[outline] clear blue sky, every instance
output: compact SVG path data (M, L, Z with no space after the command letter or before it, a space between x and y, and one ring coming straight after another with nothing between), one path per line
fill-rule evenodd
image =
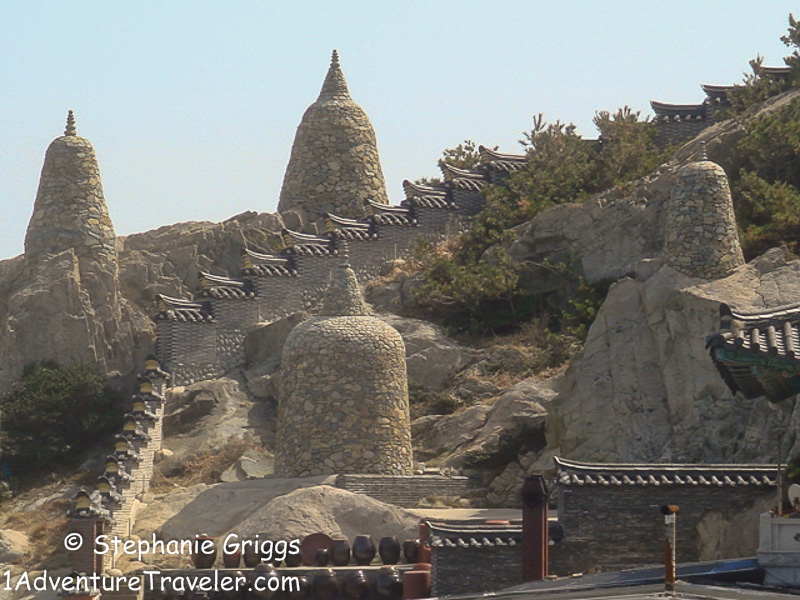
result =
M399 2L137 1L74 2L7 0L0 3L0 116L0 191L4 214L0 224L0 259L21 253L46 146L63 131L67 108L76 111L78 134L91 140L98 154L106 199L117 233L123 235L186 220L221 220L247 210L274 211L295 130L306 107L315 100L327 69L332 48L338 48L353 98L367 111L375 128L391 201L402 200L401 180L434 175L441 150L468 139L514 153L534 114L574 122L585 136L595 136L591 120L596 110L613 110L625 104L650 115L649 100L689 103L702 101L701 83L727 84L740 81L750 59L760 52L769 64L781 64L787 50L781 43L792 1L518 1Z

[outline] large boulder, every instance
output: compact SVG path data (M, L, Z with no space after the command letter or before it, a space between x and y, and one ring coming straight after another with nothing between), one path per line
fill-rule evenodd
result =
M361 534L371 535L375 541L385 536L397 536L399 540L416 539L419 531L419 518L412 513L361 494L357 494L326 485L297 490L274 499L255 512L233 530L243 537L259 535L260 539L285 540L302 538L312 533L320 532L335 538L346 538L351 540Z
M30 552L31 548L30 541L26 535L20 532L8 529L0 530L0 564L10 564L19 562Z
M425 321L391 315L379 315L379 318L396 329L402 337L406 348L406 356L409 382L430 391L440 391L451 377L470 363L477 354L475 350L458 344L446 337L437 326Z

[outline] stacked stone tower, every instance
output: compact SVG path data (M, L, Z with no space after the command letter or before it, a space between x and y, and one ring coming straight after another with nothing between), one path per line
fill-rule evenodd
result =
M347 217L361 217L364 213L364 201L369 200L388 205L388 199L378 153L375 133L367 115L351 98L339 63L337 51L334 49L330 67L318 98L306 111L298 127L284 179L278 206L278 212L301 208L310 218L315 219L324 211Z
M412 452L404 341L396 330L378 319L370 316L359 290L355 274L345 261L335 272L320 314L297 326L288 337L283 351L275 462L275 475L286 477L341 473L368 473L390 475L410 475L412 471Z
M25 257L32 258L47 254L56 254L72 248L80 259L89 258L116 262L116 237L104 199L98 164L93 147L87 139L77 136L73 112L69 110L64 135L55 139L47 149L32 217L29 223L25 239Z
M687 275L711 280L725 277L745 262L739 241L731 195L727 178L721 166L708 160L704 147L697 160L686 165L680 170L668 204L664 253L667 263L677 270Z

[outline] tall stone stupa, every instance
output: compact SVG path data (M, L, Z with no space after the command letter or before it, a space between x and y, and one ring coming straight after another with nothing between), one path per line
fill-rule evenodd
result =
M77 136L74 115L71 109L68 113L65 134L53 140L47 149L41 174L32 216L28 226L24 242L26 258L31 259L48 254L57 254L73 248L79 259L91 259L116 263L116 236L104 198L98 163L91 143L87 139Z
M306 111L297 130L279 199L278 211L283 212L294 209L302 209L311 220L315 219L324 211L347 217L363 217L365 200L389 204L378 152L375 133L367 115L351 98L345 78L339 63L338 53L334 49L330 66L318 98Z

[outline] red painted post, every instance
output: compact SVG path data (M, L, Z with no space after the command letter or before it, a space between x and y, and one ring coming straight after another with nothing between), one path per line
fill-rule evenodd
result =
M548 574L548 511L547 502L548 492L543 475L534 475L526 478L522 491L523 503L522 572L522 581L536 581L543 580Z
M664 516L665 526L665 594L675 596L676 586L676 517L679 507L675 505L665 505L661 507L661 511Z

